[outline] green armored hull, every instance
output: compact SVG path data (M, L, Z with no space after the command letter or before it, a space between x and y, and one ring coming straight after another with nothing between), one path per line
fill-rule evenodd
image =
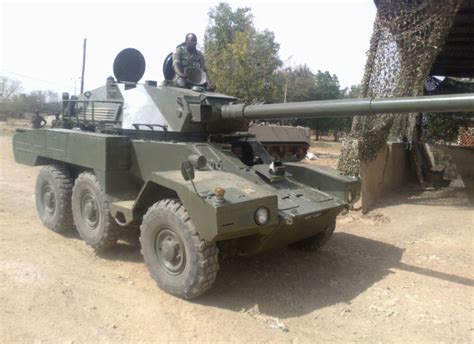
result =
M139 222L146 210L158 200L166 198L176 198L180 200L189 214L203 239L214 242L252 236L255 242L246 239L239 249L240 254L254 254L269 248L281 247L314 235L323 229L329 217L332 221L343 208L348 208L347 198L354 202L359 195L360 185L358 178L342 175L335 170L298 163L287 164L285 175L272 175L265 164L250 166L246 165L232 153L231 144L225 143L197 142L176 143L149 139L145 140L133 139L124 135L112 135L61 129L44 129L40 130L23 130L14 136L14 153L17 162L33 166L62 164L75 175L88 170L94 174L108 199L111 215L125 226ZM179 165L193 155L203 157L207 160L207 166L197 169L193 180L197 193L191 183L183 179ZM256 210L263 207L269 210L269 219L263 224L257 224L254 218ZM216 200L215 191L218 187L224 190L223 200ZM250 145L259 146L259 142L246 142ZM290 230L291 235L281 235Z

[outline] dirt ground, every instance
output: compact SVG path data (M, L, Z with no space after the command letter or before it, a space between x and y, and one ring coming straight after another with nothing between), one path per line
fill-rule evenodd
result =
M309 150L310 153L314 154L313 160L305 159L304 162L311 164L322 165L331 167L336 168L341 148L341 142L334 142L332 138L327 137L323 137L318 141L312 141L312 144Z
M342 342L474 342L474 298L473 239L474 219L473 190L446 188L428 192L409 189L395 192L379 203L377 209L364 216L357 212L351 212L339 218L336 234L320 252L310 253L287 249L249 259L236 259L222 263L215 286L204 296L192 301L183 301L160 291L149 276L140 254L137 233L131 233L120 241L119 246L98 256L75 233L65 236L44 229L37 216L34 201L34 183L39 169L15 164L11 148L12 126L0 125L0 342L62 342L66 343L97 342L289 342L293 343L323 341Z

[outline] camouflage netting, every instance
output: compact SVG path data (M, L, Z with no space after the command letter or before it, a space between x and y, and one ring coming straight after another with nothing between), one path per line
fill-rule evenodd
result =
M385 97L418 96L423 94L423 86L437 55L441 51L456 14L462 4L463 0L380 0L376 1L378 10L370 45L362 86L361 97ZM414 137L415 118L417 114L391 115L358 117L354 118L351 134L343 144L338 169L350 174L358 174L361 161L372 161L376 156L378 151L384 146L387 141L396 141L405 139L411 141Z

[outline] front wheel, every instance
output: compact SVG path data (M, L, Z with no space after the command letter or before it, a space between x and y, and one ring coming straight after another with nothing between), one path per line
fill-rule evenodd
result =
M166 292L184 299L190 299L198 296L209 290L215 281L218 269L218 250L215 244L208 242L201 238L184 207L178 200L167 199L158 202L148 209L141 226L141 251L146 265L152 277L160 288Z

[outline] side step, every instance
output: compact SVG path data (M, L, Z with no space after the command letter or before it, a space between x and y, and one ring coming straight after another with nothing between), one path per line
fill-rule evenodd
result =
M113 202L109 204L111 214L115 219L118 224L122 226L125 226L131 223L134 219L133 212L135 200L125 200L123 201Z

